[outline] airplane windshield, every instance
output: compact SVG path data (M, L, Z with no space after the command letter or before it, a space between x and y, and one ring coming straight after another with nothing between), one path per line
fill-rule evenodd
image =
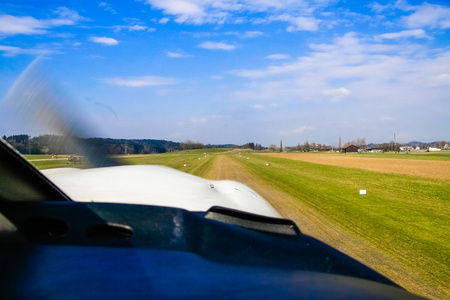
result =
M200 223L217 222L276 235L281 232L290 236L309 235L351 256L422 296L434 299L450 299L450 252L447 234L450 230L450 113L450 2L441 0L389 0L367 1L313 0L216 0L58 1L2 0L0 6L0 203L47 205L46 201L100 207L104 204L143 206L150 210L168 209L176 228L184 228L177 217L177 213L201 217ZM126 228L105 225L96 229L129 234Z

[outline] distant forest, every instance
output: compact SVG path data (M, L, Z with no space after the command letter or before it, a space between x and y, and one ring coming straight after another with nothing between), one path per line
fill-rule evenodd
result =
M205 145L201 143L188 140L184 142L176 142L163 140L145 139L122 139L100 138L76 138L74 142L92 148L100 149L108 154L146 154L172 152L174 151L195 149L212 148L247 148L252 146L256 148L263 148L259 144L249 143L239 146L230 144L224 145ZM8 136L3 136L3 138L22 154L77 154L76 147L73 146L73 139L69 141L66 137L58 135L42 135L34 137L24 134Z
M162 140L142 139L121 139L99 138L76 138L77 143L101 149L109 154L141 154L162 153L180 150L183 150L183 143ZM65 137L57 135L43 135L31 138L26 134L7 136L2 137L22 154L77 154L73 144Z

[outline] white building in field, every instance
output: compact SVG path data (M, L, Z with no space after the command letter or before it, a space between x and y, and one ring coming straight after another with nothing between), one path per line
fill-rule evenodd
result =
M400 146L400 151L404 151L409 152L407 151L412 151L415 149L411 146L402 146L401 148Z

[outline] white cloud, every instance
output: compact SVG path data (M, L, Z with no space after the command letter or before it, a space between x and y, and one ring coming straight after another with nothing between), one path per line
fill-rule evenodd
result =
M225 35L232 35L236 36L240 38L253 38L257 37L265 35L264 34L264 33L260 31L247 31L243 32L235 31L228 31L230 32L226 32Z
M347 89L343 87L342 87L335 89L331 89L325 90L324 89L323 94L329 96L331 101L333 102L337 102L341 101L344 97L350 95L350 91Z
M243 38L252 38L262 36L264 35L264 33L260 31L248 31L244 32L241 36Z
M145 2L156 8L163 10L167 14L177 16L175 20L176 22L180 23L189 22L187 23L201 24L206 14L204 10L204 5L196 1L190 0L148 0Z
M396 5L391 4L383 5L382 5L377 2L373 2L369 4L368 3L367 7L371 8L373 11L379 14L383 13L383 11L391 9Z
M148 26L134 25L129 27L129 31L140 31L148 29Z
M197 124L202 124L220 119L221 119L224 117L220 115L212 114L214 115L202 116L191 116L189 117L189 121L188 123L196 125ZM182 125L186 125L186 123L186 122L181 122L180 124Z
M154 86L171 85L175 83L175 80L172 78L153 76L143 76L139 77L122 78L118 77L112 78L107 78L103 79L105 82L116 85L124 87L137 87Z
M48 23L50 27L54 27L66 25L74 25L78 22L84 20L88 20L88 19L81 16L75 11L67 8L65 7L59 7L58 9L53 12L58 15L58 18L44 20L44 22Z
M54 12L57 16L56 18L48 19L37 19L33 17L29 16L18 17L10 15L4 14L0 15L0 34L9 35L24 34L28 35L37 34L44 34L48 33L48 29L55 27L67 25L72 25L76 24L79 20L86 20L86 19L78 15L78 13L65 7L60 7Z
M297 68L297 63L289 63L287 64L270 66L265 69L247 70L243 69L239 70L233 70L229 72L240 77L252 78L256 79L257 78L263 78L277 75L281 75L289 73L296 70Z
M273 18L273 20L280 21L284 21L290 23L290 27L289 25L287 29L288 32L301 31L316 31L318 30L318 26L321 21L321 20L311 17L297 16L299 17L290 16L292 15L282 14L284 15L277 16Z
M315 130L315 128L311 126L307 125L301 125L303 126L293 128L289 130L283 130L278 132L279 135L288 136L297 135L302 134L302 135L311 131Z
M282 76L288 74L297 74L301 76L310 72L317 73L320 67L326 64L331 64L337 67L342 66L344 70L359 70L361 65L369 65L381 59L390 57L379 55L384 52L393 51L398 51L402 49L401 47L393 47L388 45L376 44L362 44L355 33L348 33L343 36L335 38L334 44L310 44L310 48L314 50L310 56L299 57L295 62L281 63L277 65L269 65L266 69L240 70L234 70L229 72L241 77L254 78L262 78L276 76ZM325 78L331 75L341 76L345 75L345 72L333 69L333 73L325 70Z
M51 50L45 49L25 49L18 47L8 46L4 45L0 45L0 51L4 52L4 56L12 57L13 56L21 54L40 55L54 53L56 52Z
M211 80L220 81L218 80L223 80L224 78L223 76L217 75L213 75L209 77Z
M302 125L304 126L301 126L297 128L292 129L291 133L297 133L295 134L304 133L310 131L314 129L313 127L306 125Z
M309 1L277 0L176 0L146 0L145 2L150 5L155 9L161 10L168 15L175 16L175 22L182 23L198 24L210 23L223 24L227 22L233 24L240 24L245 22L262 23L269 23L275 21L281 21L289 23L288 31L297 31L301 30L314 31L318 30L318 24L322 21L313 17L314 11L322 9L334 1ZM258 17L252 19L252 14L258 14Z
M201 48L211 50L227 50L225 51L235 50L237 47L233 45L219 42L216 42L206 41L199 44L200 49Z
M112 8L111 4L109 4L105 2L100 2L98 6L104 9L104 10L109 12L113 14L117 14L117 12Z
M188 55L180 53L167 51L166 54L168 57L175 58L184 58L193 57L190 55Z
M412 30L407 30L398 32L388 33L382 34L375 36L375 40L390 39L409 38L409 37L420 38L429 38L426 33L423 29L416 29Z
M252 107L259 110L261 110L265 108L265 106L264 105L256 104Z
M392 122L396 120L396 119L390 116L381 115L379 118L380 121L385 122Z
M165 24L169 22L169 18L161 18L159 21L160 24Z
M448 74L441 74L437 76L436 76L431 79L431 86L450 86L450 75Z
M93 42L98 43L109 46L113 46L118 45L118 41L113 38L103 37L92 37L89 39Z
M149 32L154 30L150 29L148 26L138 25L140 24L136 24L134 25L119 25L113 26L115 32L120 31L123 29L127 30L131 32L136 31L142 31L146 30Z
M267 59L278 60L282 60L291 58L289 57L291 56L284 54L274 54L266 56Z
M195 124L200 123L205 123L209 120L208 117L192 117L194 116L190 117L190 122Z
M430 27L431 28L447 29L450 28L450 8L444 6L431 4L427 3L423 3L422 5L416 6L408 6L407 10L413 10L414 12L410 15L402 18L403 22L407 27L412 28Z
M350 33L336 38L332 44L310 45L311 52L292 61L268 62L266 68L233 70L230 73L247 79L241 87L233 91L231 96L241 100L252 100L272 102L276 101L281 108L292 103L310 103L321 104L324 110L328 109L326 103L347 100L345 107L360 111L369 119L372 112L375 119L377 111L384 107L399 114L401 108L423 107L425 98L428 108L433 103L436 107L443 106L448 100L448 94L443 87L447 87L450 82L450 52L431 50L427 53L423 48L409 49L413 52L405 52L402 47L372 43L368 39L359 38L354 34ZM336 105L332 109L338 109Z
M28 16L24 17L17 17L10 15L0 15L0 33L9 35L22 34L43 34L48 33L46 29L50 26L45 22Z

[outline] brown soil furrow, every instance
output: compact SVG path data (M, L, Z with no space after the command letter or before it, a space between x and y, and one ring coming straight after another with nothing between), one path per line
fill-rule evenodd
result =
M362 169L380 172L402 174L441 179L450 180L450 161L427 160L384 158L378 158L356 157L344 154L338 154L334 155L307 153L260 153L263 155L304 161L313 163Z

